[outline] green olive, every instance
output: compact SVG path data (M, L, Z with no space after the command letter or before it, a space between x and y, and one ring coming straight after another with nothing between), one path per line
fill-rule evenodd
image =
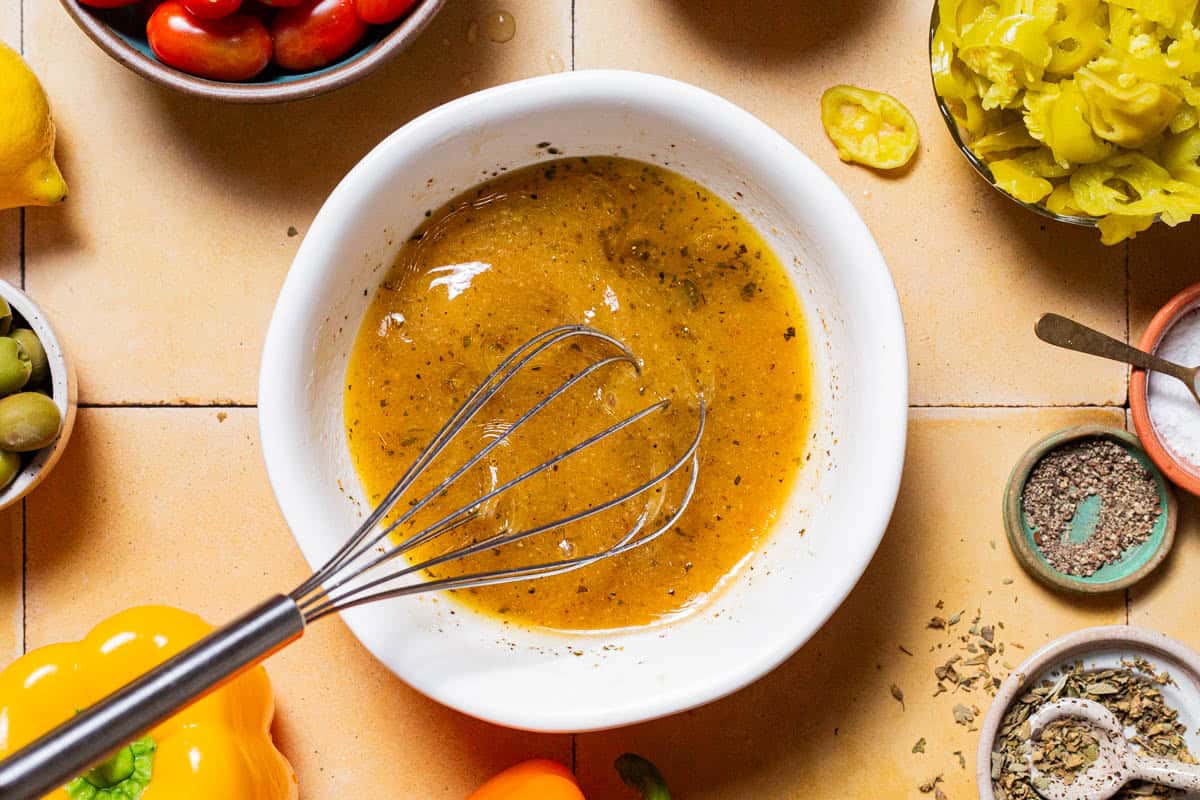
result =
M19 454L12 452L0 451L0 489L6 488L14 480L21 470L21 459Z
M28 357L31 367L29 385L38 385L44 382L49 376L49 366L46 352L39 339L33 331L27 328L18 328L11 331L10 337L20 343Z
M0 395L7 395L21 390L29 381L32 370L32 364L29 356L21 344L16 339L8 337L0 337Z
M13 317L12 311L10 305L4 298L0 297L0 335L7 335L11 328Z
M51 398L36 392L21 392L0 399L0 449L15 452L28 452L43 448L54 442L61 430L62 418L58 407Z

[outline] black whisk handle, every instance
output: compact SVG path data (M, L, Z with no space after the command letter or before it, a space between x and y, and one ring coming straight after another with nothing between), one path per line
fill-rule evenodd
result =
M0 762L0 797L10 800L35 800L60 787L183 708L302 635L306 623L294 599L279 594L120 689Z

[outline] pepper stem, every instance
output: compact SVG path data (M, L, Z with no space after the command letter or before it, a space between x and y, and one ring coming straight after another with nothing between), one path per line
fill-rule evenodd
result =
M134 758L132 747L128 745L119 750L109 759L97 765L83 776L86 781L96 787L102 789L112 787L131 776L134 771Z
M151 737L144 737L120 749L108 759L70 782L65 788L70 800L138 800L150 783L156 744Z
M638 755L629 753L619 756L614 765L618 773L626 785L638 791L644 800L670 800L670 794L665 780L660 772L652 763Z

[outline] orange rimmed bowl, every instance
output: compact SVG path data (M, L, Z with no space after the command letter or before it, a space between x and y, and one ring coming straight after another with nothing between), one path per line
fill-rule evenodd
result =
M1181 488L1200 497L1200 464L1192 464L1174 454L1167 443L1160 438L1149 414L1148 393L1148 376L1145 370L1136 369L1131 372L1130 385L1130 406L1136 432L1149 457L1170 480ZM1200 307L1200 284L1195 284L1180 292L1158 311L1149 324L1138 345L1143 351L1156 352L1169 329L1184 315Z

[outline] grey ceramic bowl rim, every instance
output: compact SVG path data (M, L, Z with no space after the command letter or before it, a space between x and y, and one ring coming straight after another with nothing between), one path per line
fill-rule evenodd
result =
M53 399L62 414L63 422L59 436L53 444L37 452L11 483L0 491L0 510L12 506L36 488L58 462L72 433L76 414L78 389L74 369L44 311L23 291L6 281L0 279L0 294L25 321L38 337L47 353Z
M1111 625L1086 628L1062 636L1044 645L1025 660L1003 680L985 716L980 730L976 758L976 775L979 800L996 800L991 777L991 755L1000 726L1009 707L1026 691L1030 684L1048 670L1077 659L1081 655L1114 646L1149 651L1168 657L1190 671L1192 680L1200 685L1200 655L1180 642L1152 629L1129 625Z
M99 47L120 64L153 82L189 95L231 103L256 104L283 102L313 97L348 85L370 74L407 47L424 30L445 4L446 0L422 0L396 27L367 49L343 64L284 83L264 84L214 81L190 75L166 65L134 48L101 19L82 6L79 0L60 0L61 4L73 20Z
M1095 217L1058 214L1039 204L1024 202L997 186L994 177L987 165L968 146L950 109L938 92L934 83L933 94L939 111L958 149L979 176L985 180L993 189L1014 203L1043 217L1079 227L1094 228L1098 226L1099 219ZM933 79L933 44L937 29L940 23L939 3L934 0L930 23L929 40L930 74Z

